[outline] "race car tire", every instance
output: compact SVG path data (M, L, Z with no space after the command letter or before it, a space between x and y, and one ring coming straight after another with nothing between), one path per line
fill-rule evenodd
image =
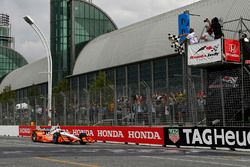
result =
M53 136L53 142L54 144L58 144L58 139L60 134L58 133L54 133Z
M36 132L33 132L32 135L32 140L33 142L37 142L37 136Z
M80 133L79 136L80 140L80 144L85 145L87 143L82 140L83 137L87 137L87 134L85 133Z

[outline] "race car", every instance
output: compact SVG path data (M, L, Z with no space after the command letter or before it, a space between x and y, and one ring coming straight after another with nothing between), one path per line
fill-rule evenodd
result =
M76 135L71 134L64 130L59 127L53 127L50 129L36 129L32 131L32 133L31 138L33 142L37 142L52 143L56 144L61 143L73 143L78 142L83 145L87 143L94 143L94 139L86 134L87 133L80 133L79 136L74 136Z

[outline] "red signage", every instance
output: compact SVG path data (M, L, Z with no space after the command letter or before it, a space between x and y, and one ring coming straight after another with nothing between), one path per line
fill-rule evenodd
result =
M31 136L32 130L35 129L35 126L31 126L21 125L19 127L19 136Z
M229 39L225 39L224 42L225 58L226 61L235 62L240 62L241 58L240 57L240 42L236 40Z
M158 144L163 145L164 143L164 132L163 128L155 127L156 128L142 127L131 127L107 126L99 126L91 127L85 126L87 127L81 126L68 126L64 127L62 126L61 128L67 130L76 135L77 135L83 131L85 131L89 136L93 136L95 140L104 141L126 142L131 143L137 143L154 144Z
M132 127L108 126L61 126L61 128L68 131L76 136L82 132L86 132L89 136L93 136L95 140L102 141L108 141L121 142L134 143L155 144L164 145L164 131L162 127ZM19 135L22 136L30 136L33 129L35 129L35 126L19 126ZM50 128L47 125L46 128ZM41 127L39 128L43 128L45 127Z

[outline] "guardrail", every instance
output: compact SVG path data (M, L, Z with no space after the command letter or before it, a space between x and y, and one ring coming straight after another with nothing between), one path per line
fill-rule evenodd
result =
M90 136L93 136L95 140L99 141L108 142L108 141L113 142L131 143L140 144L153 144L157 145L166 146L170 145L178 147L185 146L208 147L212 148L221 147L229 148L233 150L237 148L246 149L250 149L250 128L246 127L183 127L144 127L122 126L61 126L62 129L66 130L75 135L77 135L84 131ZM0 126L0 136L20 136L27 137L31 135L33 129L38 128L50 128L50 126Z

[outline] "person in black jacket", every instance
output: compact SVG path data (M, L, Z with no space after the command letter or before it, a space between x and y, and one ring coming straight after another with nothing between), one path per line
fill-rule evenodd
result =
M224 35L222 31L222 27L220 23L219 24L219 19L216 17L215 17L210 21L207 17L205 21L204 19L204 22L208 22L210 28L213 30L214 34L215 37L213 38L218 39L220 38L225 36Z

